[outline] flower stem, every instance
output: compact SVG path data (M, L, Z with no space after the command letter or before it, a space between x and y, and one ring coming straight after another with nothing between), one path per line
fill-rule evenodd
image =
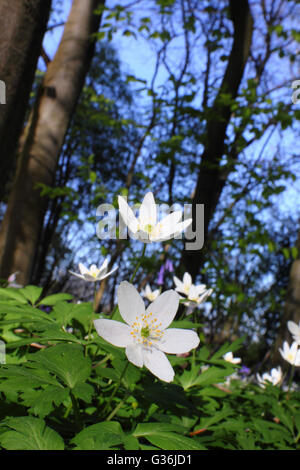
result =
M88 339L90 342L91 336L91 332L94 321L94 318L96 306L96 296L97 292L96 281L94 284L94 297L93 306L91 322L90 323L88 333Z
M144 243L143 250L140 258L137 264L133 273L129 282L132 283L139 268L143 260L145 254L146 248L146 243Z
M103 413L107 412L106 411L109 407L115 395L121 384L123 378L125 374L129 364L128 360L122 372L119 380L116 385L116 386L111 395L108 401L103 410Z
M75 397L72 392L73 391L70 391L70 395L71 401L64 415L65 420L68 416L72 408L73 408L76 421L79 421L79 411L77 401Z
M105 421L110 421L114 416L117 412L123 405L129 396L130 394L128 391L125 396L122 400L114 409L109 415L106 419Z
M295 365L294 364L291 366L290 379L289 377L288 393L289 394L291 387L294 374Z

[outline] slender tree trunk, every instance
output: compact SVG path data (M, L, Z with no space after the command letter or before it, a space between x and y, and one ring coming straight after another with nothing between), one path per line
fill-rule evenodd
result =
M29 283L34 264L35 257L48 200L40 195L38 184L49 186L53 184L58 159L71 118L76 106L88 70L93 56L95 43L91 36L98 30L100 22L100 15L95 15L93 10L104 4L104 0L73 0L72 7L65 27L63 36L54 58L49 65L38 97L26 128L21 140L16 177L0 232L0 277L6 277L14 271L19 271L18 283L25 284Z
M231 15L234 27L234 34L232 47L227 66L219 91L215 99L211 109L207 110L208 119L206 129L206 143L200 164L197 183L192 203L193 205L193 217L195 220L196 208L196 204L204 204L204 242L208 232L208 226L213 216L223 188L225 184L229 173L227 168L226 172L222 171L221 163L221 159L225 151L226 130L230 121L231 113L231 107L222 100L222 94L227 93L233 100L237 97L238 91L249 55L252 37L253 25L253 21L249 7L248 0L229 0ZM203 258L202 250L186 250L183 254L183 263L190 274L194 277L198 274Z
M274 349L273 360L275 364L282 361L281 354L280 356L279 348L282 348L283 342L286 341L290 344L293 342L292 336L287 326L287 321L292 321L299 325L300 319L300 229L299 229L297 242L296 246L298 250L297 259L294 260L291 267L289 281L285 306L277 338L274 345Z
M7 181L10 177L15 165L16 146L23 124L36 69L37 62L41 51L42 42L46 28L52 0L1 0L0 7L1 26L0 31L0 79L5 83L6 93L6 103L0 106L0 146L1 150L0 167L0 199L4 198Z

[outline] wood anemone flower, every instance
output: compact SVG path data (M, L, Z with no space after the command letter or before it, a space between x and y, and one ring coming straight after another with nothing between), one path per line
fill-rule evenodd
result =
M165 353L172 354L183 354L197 347L200 341L195 331L186 329L168 328L175 316L179 305L179 294L173 290L166 291L161 294L145 309L144 301L134 286L124 280L119 286L117 292L119 311L125 323L108 319L99 319L94 321L97 333L108 342L118 347L123 347L129 361L137 367L146 367L150 372L161 380L170 383L174 377L174 371Z
M283 358L292 365L295 366L300 366L300 349L298 349L298 345L296 341L294 341L290 347L286 340L283 344L283 349L279 348L279 350Z
M89 269L85 267L82 263L79 263L79 268L80 274L76 273L72 271L69 271L71 274L79 278L89 282L93 282L100 281L112 274L117 268L118 270L118 266L116 267L111 271L107 273L108 262L107 258L103 263L99 269L95 264L91 265Z
M151 285L147 284L144 290L141 291L141 295L146 298L150 301L152 302L157 298L160 293L160 289L157 289L152 291L150 286Z
M287 325L289 330L293 337L294 342L296 342L299 346L300 344L300 321L298 326L294 321L288 321Z
M124 197L118 195L119 211L124 223L127 225L132 237L133 238L146 243L166 241L177 236L187 228L192 223L192 218L182 221L182 210L175 211L165 217L159 222L157 219L157 210L153 194L152 192L148 192L145 196L140 207L138 217L135 216L132 210L127 203Z
M223 357L224 360L233 364L237 364L241 362L241 358L235 357L233 357L233 355L231 351L230 351L223 355Z
M277 368L272 368L269 374L268 372L267 372L261 375L258 373L256 374L257 380L259 384L262 388L265 388L266 384L269 383L275 386L279 384L281 382L282 378L282 371L280 366Z

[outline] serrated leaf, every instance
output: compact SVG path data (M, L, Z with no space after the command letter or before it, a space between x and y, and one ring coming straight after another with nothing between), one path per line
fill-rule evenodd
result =
M0 288L0 296L2 296L6 298L10 298L18 301L22 304L26 304L27 302L27 301L20 291L20 289L7 287L5 288Z
M71 443L76 444L76 450L106 450L116 446L122 444L123 440L123 432L120 424L117 422L110 421L112 422L103 422L92 425L87 427L79 433L72 439Z
M52 306L61 301L73 300L73 296L71 294L63 293L56 293L58 294L54 294L47 296L44 298L39 302L39 305Z
M201 445L194 439L181 435L177 433L180 429L179 425L175 425L167 423L140 423L136 428L133 434L134 437L139 437L143 436L152 444L164 450L202 450L206 448Z
M18 418L9 418L5 424L10 430L0 434L0 442L1 446L8 450L64 450L64 442L60 435L55 431L46 425L44 421L38 418L28 417L20 417Z
M43 288L31 285L29 285L21 289L20 290L20 291L29 302L33 305L35 304L40 297L42 293Z
M80 345L70 344L60 344L38 352L32 356L32 360L37 362L41 365L45 367L45 369L53 373L63 381L65 385L72 389L79 383L84 382L89 376L91 372L91 361L89 357L85 357L83 353L83 349Z

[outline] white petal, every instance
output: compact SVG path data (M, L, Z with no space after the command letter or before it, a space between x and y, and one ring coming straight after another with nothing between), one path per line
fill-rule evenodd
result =
M136 366L139 367L143 367L143 360L142 347L139 345L133 342L127 346L125 351L127 356L128 360Z
M173 279L176 286L176 291L184 293L184 287L183 282L179 280L175 275L173 278Z
M187 272L185 272L183 277L183 281L184 285L188 286L192 286L192 279L191 275Z
M287 325L289 330L290 331L292 335L299 336L300 334L300 328L296 323L292 321L288 321Z
M159 295L148 307L146 311L146 315L152 312L153 318L157 318L158 321L162 323L161 330L167 328L173 320L177 312L179 304L179 299L180 299L179 295L176 291L172 290L168 290Z
M233 356L232 352L227 352L227 353L223 355L223 359L227 361L232 362L233 358Z
M149 233L143 230L138 230L137 232L132 235L132 238L140 241L144 243L151 243L151 241Z
M241 358L233 358L232 361L233 364L237 364L241 362Z
M115 346L122 347L126 347L132 342L132 338L130 334L131 330L129 326L120 322L114 320L106 319L100 319L93 321L98 335L105 339L107 341Z
M137 290L133 285L126 281L122 281L119 286L117 290L117 294L119 310L121 315L125 322L131 325L136 321L136 317L141 317L145 312L145 307L144 302Z
M292 321L288 321L287 324L289 330L292 334L296 334L298 332L299 328L299 327L296 323Z
M96 282L97 280L98 279L94 276L93 276L88 272L86 273L84 273L83 276L84 280L90 282Z
M199 295L200 295L206 291L207 289L206 290L206 285L204 284L198 284L200 285L196 285L194 286L198 294Z
M81 274L85 274L86 273L90 271L81 263L79 263L79 270Z
M175 211L163 218L160 223L161 224L161 228L163 232L166 231L174 230L180 220L181 220L182 216L182 212L180 209L179 211Z
M175 228L174 234L174 238L181 234L183 232L184 232L187 227L192 223L192 218L185 220L182 222L178 223L176 227Z
M114 269L107 273L102 273L104 274L99 273L97 277L97 280L102 280L109 276L118 269L118 267L117 265Z
M174 371L169 361L163 352L153 348L149 349L144 349L143 351L144 361L144 365L148 368L150 372L161 380L167 382L171 382L175 376Z
M198 335L192 330L174 328L166 329L161 340L158 345L159 349L164 352L172 354L181 354L186 353L198 346L200 341Z
M156 225L157 217L157 211L155 202L154 197L152 192L148 192L145 196L140 207L139 214L139 221L142 227L146 225L150 225L154 226Z
M298 345L296 341L294 341L291 346L290 350L293 355L296 355L298 347Z
M178 220L180 220L182 216L182 211L175 211L164 218L161 222L156 225L155 229L150 235L150 239L155 242L164 241L169 239L172 238L177 229L178 225Z
M131 232L135 233L137 231L138 223L138 222L132 210L122 196L118 196L119 210L120 214L123 219L125 224L127 225Z
M89 272L92 273L98 273L99 270L98 269L96 264L92 264L89 269Z
M102 273L100 274L105 274L107 270L108 264L108 259L105 259L101 266L100 266L99 270L99 274Z
M70 273L75 276L81 279L85 280L84 276L82 275L69 270Z
M295 366L300 366L300 349L299 349L296 354L295 361Z

